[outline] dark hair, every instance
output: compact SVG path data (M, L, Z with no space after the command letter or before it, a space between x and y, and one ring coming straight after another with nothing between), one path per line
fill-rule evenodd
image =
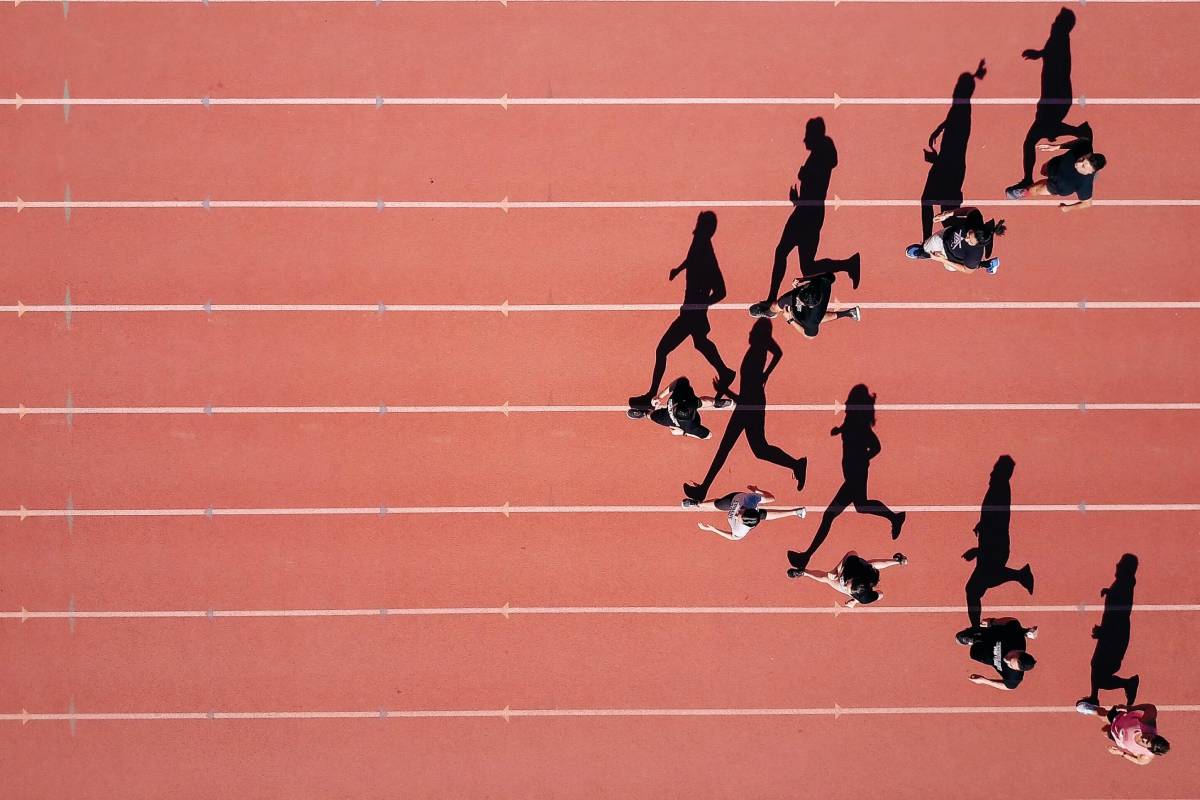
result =
M870 604L879 599L879 593L871 586L864 583L856 583L851 588L851 596L858 602L863 605Z
M764 518L765 514L763 510L755 508L744 508L740 513L742 522L749 528L754 528Z
M1170 746L1168 741L1163 736L1155 735L1149 740L1149 749L1156 755L1162 755L1169 752Z
M1097 173L1106 166L1107 160L1104 155L1097 153L1091 153L1086 156L1085 157Z
M1028 671L1033 669L1036 665L1036 659L1030 654L1026 652L1022 652L1018 658L1019 669L1023 671Z
M987 244L991 242L995 236L1004 236L1007 230L1005 220L1002 219L998 221L994 220L989 220L979 229L976 232L980 244Z

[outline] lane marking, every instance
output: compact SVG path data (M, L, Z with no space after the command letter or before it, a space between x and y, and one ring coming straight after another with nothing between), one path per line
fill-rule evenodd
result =
M18 213L30 209L143 209L369 209L375 211L386 209L488 209L508 212L512 210L585 209L791 208L796 204L788 200L739 200L735 199L687 200L632 200L514 201L504 197L498 201L467 201L453 200L431 201L341 200L286 200L282 199L234 200L197 199L193 200L100 200L29 201L19 197L12 201L0 201L0 208L16 209ZM835 196L833 200L804 202L799 205L833 208L922 207L920 199L845 199ZM1200 207L1200 199L1179 198L1175 199L1095 199L1092 205L1109 207ZM962 201L963 205L997 207L1035 206L1059 208L1058 200L971 199Z
M412 414L485 414L592 413L625 413L628 405L517 405L506 403L501 405L453 406L400 406L396 405L346 406L186 406L38 407L31 406L0 407L0 416L66 416L70 422L75 415L128 415L135 416L158 415L293 415L320 414L347 415ZM1059 412L1114 411L1200 411L1200 403L1080 403L989 403L875 404L872 408L878 412L932 412L1050 411ZM719 409L706 409L706 413L729 413L737 409L754 411L840 413L848 410L843 403L825 404L780 404L732 406Z
M21 521L36 517L61 518L70 515L77 521L81 517L117 518L128 517L210 517L297 516L343 516L380 515L381 505L367 507L222 508L80 509L33 509L22 506L17 509L0 509L0 518L15 518ZM500 506L450 506L416 507L385 506L388 515L502 514L507 517L516 514L556 514L697 513L695 509L672 505L593 505L519 506L506 503ZM922 513L966 513L977 514L984 510L1042 513L1171 512L1200 512L1200 503L1120 504L1096 504L1079 502L1059 504L1016 504L1006 507L989 508L978 505L892 505L893 510ZM807 505L808 513L823 513L827 506Z
M67 713L39 713L28 712L0 714L0 722L46 722L67 721L73 724L88 721L293 720L464 718L493 718L508 721L515 718L569 717L757 717L780 716L830 716L836 718L846 716L941 715L1078 714L1074 706L1006 706L844 707L837 704L831 707L787 708L582 708L522 709L517 708L461 710L451 709L427 710L398 710L386 709L335 711L250 711L80 712L73 708ZM1156 706L1160 712L1183 713L1200 712L1200 704L1163 704Z
M385 3L412 3L499 4L504 7L518 3L541 4L545 3L568 4L585 2L592 3L662 3L689 4L787 4L810 3L825 5L830 2L836 7L840 3L899 4L1042 4L1061 5L1063 0L71 0L78 3L131 4L172 4L179 3L207 5L211 4L304 3L324 2L347 3L370 3L378 6ZM1193 3L1198 0L1079 0L1080 4L1095 3L1148 5ZM18 6L24 3L55 3L59 0L14 0L14 5ZM62 0L65 14L67 0Z
M525 313L615 313L680 312L681 305L676 303L574 304L514 304L504 301L498 304L325 304L315 303L293 304L222 304L210 302L183 304L26 304L20 301L13 305L0 305L0 313L16 313L19 318L28 314L158 313L212 314L217 313L361 313L379 314L404 313L499 313L504 316ZM1120 301L1068 300L1064 301L989 301L861 302L853 304L867 310L994 310L1200 310L1200 301L1184 300L1148 300ZM720 303L701 307L714 311L747 311L751 303ZM851 305L847 303L830 303L838 307Z
M760 606L572 606L519 607L506 604L500 607L352 608L232 610L139 610L82 611L78 609L35 611L23 607L16 611L0 611L0 620L49 620L66 619L73 630L76 621L85 619L108 620L294 618L486 616L502 616L507 619L514 615L538 616L545 615L707 615L740 616L745 615L792 616L796 615L843 616L916 614L923 615L962 614L968 612L966 606L879 606L862 607L851 611L839 605L820 607ZM1200 613L1200 604L1136 604L1132 606L1108 607L1102 604L990 606L984 609L985 613L1053 614L1100 613L1106 610L1133 611L1140 613Z
M968 102L949 97L843 97L839 95L802 97L729 96L723 97L517 97L506 95L499 97L301 97L121 97L93 98L71 97L69 93L60 98L30 98L26 97L0 98L0 106L11 105L16 109L26 106L62 107L65 117L73 106L108 107L192 107L209 108L215 106L242 107L370 107L378 109L384 106L411 107L498 107L505 110L511 107L771 106L831 106L835 109L845 106L934 106L957 105L1012 107L1091 105L1120 106L1200 106L1200 97L1087 97L1083 103L1080 98L1051 98L1027 97L973 98Z

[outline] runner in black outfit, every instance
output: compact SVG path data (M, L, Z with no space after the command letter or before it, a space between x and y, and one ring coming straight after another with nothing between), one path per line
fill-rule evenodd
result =
M1011 187L1006 194L1011 199L1078 196L1078 203L1060 202L1060 208L1063 212L1090 207L1092 202L1095 174L1108 163L1103 155L1094 153L1090 139L1081 139L1064 144L1038 144L1038 150L1061 153L1043 165L1042 172L1045 178L1027 187Z
M875 602L884 596L875 589L880 579L879 572L884 569L899 565L906 565L909 561L902 553L896 553L891 559L866 560L858 556L854 551L849 551L833 571L825 572L802 569L789 569L787 573L789 578L806 577L828 584L836 590L851 597L844 605L849 608Z
M810 154L798 173L798 185L790 189L789 196L794 206L775 250L771 283L767 299L754 305L760 312L775 302L787 270L787 260L793 248L797 250L802 275L809 277L824 273L847 272L855 289L859 285L861 264L858 253L845 260L816 259L820 236L825 217L825 208L832 171L838 164L837 152L832 139L827 136L823 118L809 119L806 125L804 143Z
M650 388L646 394L629 398L630 409L635 412L631 417L646 416L651 410L650 400L658 391L665 373L667 356L690 336L696 348L717 371L718 381L727 387L737 375L725 365L715 345L708 336L711 329L707 314L708 307L724 299L726 295L726 288L712 244L717 225L717 216L711 211L703 211L698 216L691 245L683 262L669 272L669 279L674 280L681 272L685 273L684 301L677 318L664 333L656 349L655 360Z
M945 225L942 231L929 237L923 244L912 244L907 247L906 256L911 259L932 259L941 263L947 271L969 272L981 269L994 275L1000 266L1000 258L991 256L995 237L1004 235L1007 229L1004 220L983 220L982 214L977 208L963 207L941 213L932 219Z
M1023 179L1008 190L1018 190L1030 187L1033 182L1033 169L1036 158L1036 145L1043 140L1054 140L1063 135L1091 139L1091 131L1086 122L1076 126L1064 122L1073 104L1073 89L1071 79L1070 35L1076 20L1074 13L1063 7L1053 22L1048 38L1042 50L1027 49L1021 55L1027 60L1042 60L1041 95L1036 108L1035 118L1029 129L1023 144Z
M827 311L836 275L826 273L803 279L798 278L793 281L792 290L782 296L764 310L759 303L750 309L751 316L773 318L782 311L786 323L801 330L807 339L818 335L820 323L840 318L849 318L857 321L861 319L861 312L858 306L835 312Z
M1036 660L1026 652L1027 640L1036 639L1038 632L1037 627L1025 628L1014 618L992 618L982 621L978 628L970 628L956 635L958 643L970 646L970 657L977 662L989 665L1001 676L997 679L990 679L974 673L968 677L972 682L1003 690L1012 690L1017 688L1024 678L1024 674L1036 665Z
M725 407L733 402L727 399L718 400L708 396L697 397L687 377L680 377L674 381L656 398L650 402L654 409L649 415L651 421L669 428L673 435L685 435L700 439L708 439L711 435L711 431L702 425L699 411L703 408ZM630 409L627 415L634 419L646 416L640 409Z

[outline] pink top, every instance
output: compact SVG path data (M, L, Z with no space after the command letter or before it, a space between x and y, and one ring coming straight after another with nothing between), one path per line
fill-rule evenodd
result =
M1135 740L1134 734L1140 731L1144 739L1148 739L1156 734L1156 728L1143 720L1144 712L1139 710L1121 712L1110 724L1110 733L1113 740L1122 750L1136 756L1144 755L1153 756L1150 750Z

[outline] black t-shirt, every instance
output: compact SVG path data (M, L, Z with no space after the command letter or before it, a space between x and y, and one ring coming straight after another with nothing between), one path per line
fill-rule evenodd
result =
M1046 169L1049 190L1055 195L1064 196L1076 194L1081 201L1092 199L1095 173L1083 175L1076 168L1076 162L1081 158L1093 152L1091 142L1084 140L1080 140L1073 143L1066 152L1059 155L1047 162Z
M1025 628L1014 620L1003 624L988 626L980 631L976 642L971 645L970 656L973 660L992 666L999 674L1005 685L1011 689L1016 688L1024 678L1024 672L1010 667L1004 660L1005 656L1012 651L1024 652L1026 648Z
M863 583L873 585L878 581L879 573L877 569L857 555L849 555L842 561L842 580L847 585L852 585L856 583Z
M780 300L781 304L790 307L797 322L808 336L816 336L819 331L819 326L826 312L832 293L832 287L835 277L831 274L822 274L809 279L799 287L784 295Z
M979 241L974 245L968 244L965 237L968 231L975 230L977 238L983 227L982 213L977 209L971 209L966 215L951 217L942 235L943 243L948 257L952 261L972 269L977 268L985 256L985 245Z
M674 382L671 386L671 394L668 402L671 415L682 428L687 429L698 425L700 401L689 382L683 378Z

